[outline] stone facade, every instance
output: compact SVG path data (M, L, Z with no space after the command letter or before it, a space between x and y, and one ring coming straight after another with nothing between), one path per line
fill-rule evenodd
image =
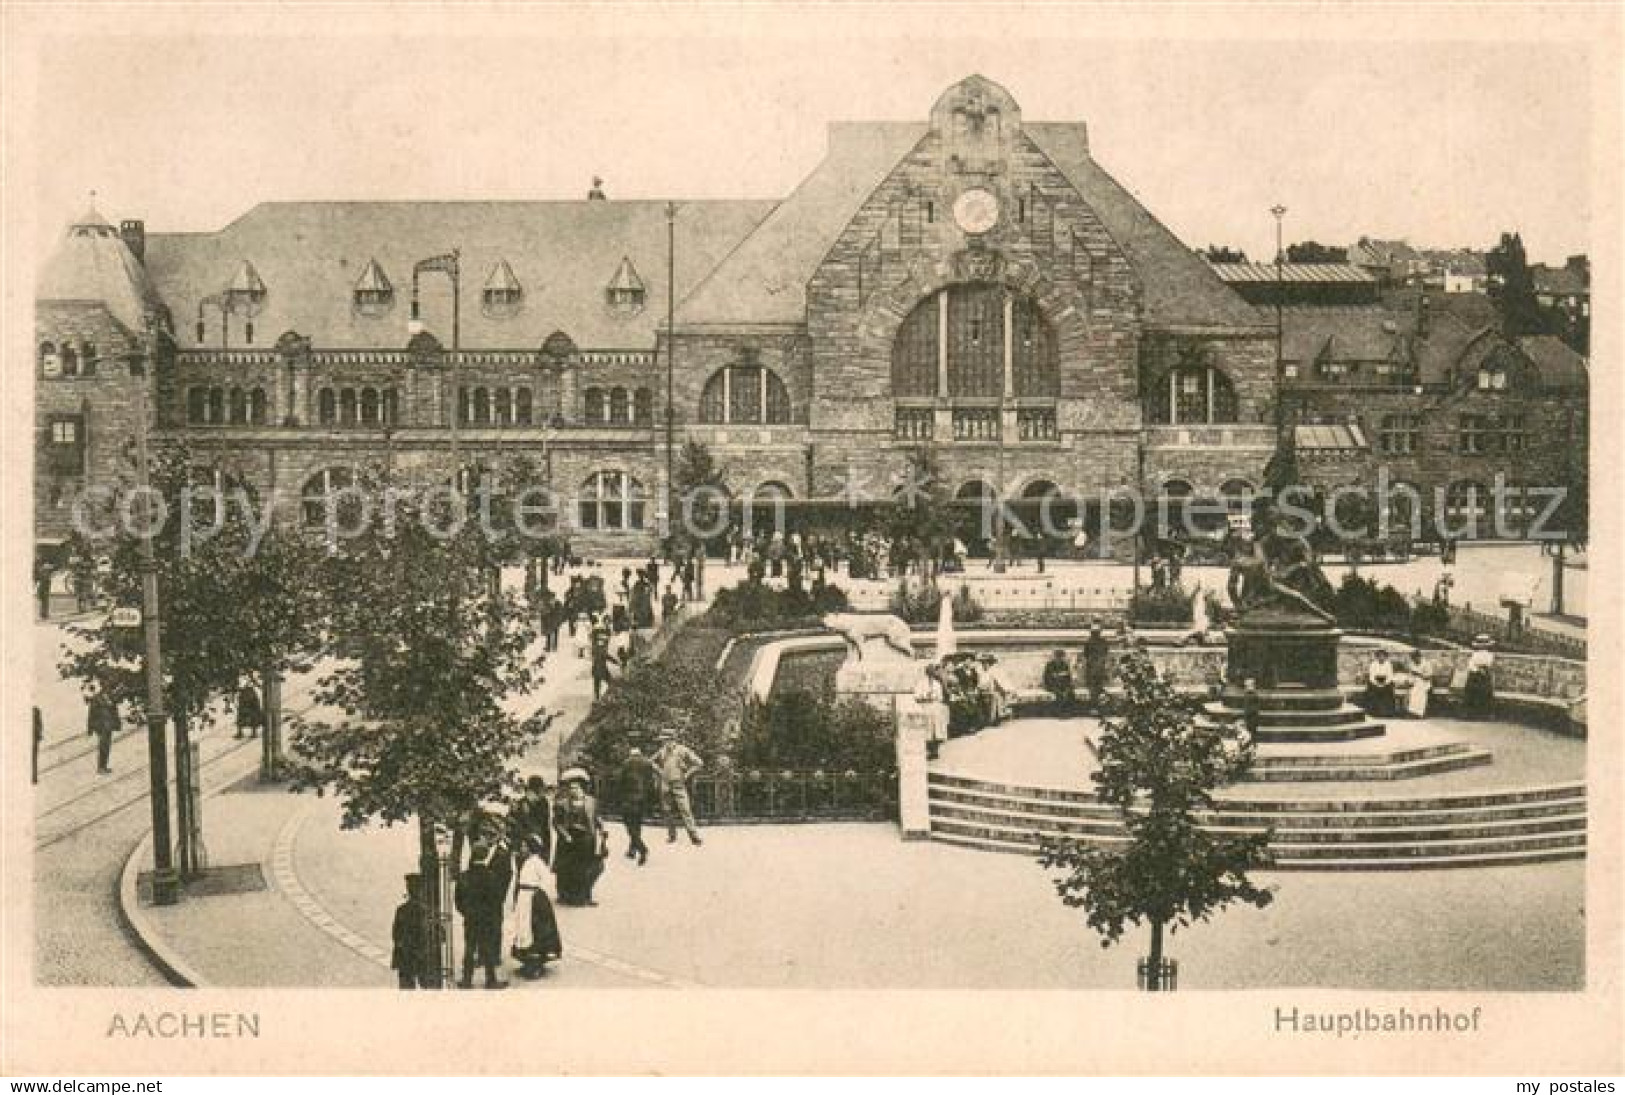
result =
M1149 493L1177 480L1207 498L1240 485L1259 487L1276 441L1276 343L1269 325L1090 161L1082 124L1027 124L1009 92L977 76L946 90L921 126L856 126L828 162L866 173L861 180L819 174L773 210L715 211L717 230L742 233L685 251L709 256L686 282L693 298L730 269L749 288L735 313L714 306L690 323L682 295L674 315L649 323L664 291L637 302L638 345L617 344L628 327L604 324L602 291L586 286L573 323L547 312L550 287L526 273L518 237L489 243L521 268L534 346L513 348L509 327L470 325L478 295L465 284L460 354L424 331L392 345L358 346L359 330L397 330L403 308L367 327L342 294L313 298L308 284L277 299L295 269L326 277L315 239L276 240L252 257L271 285L259 346L211 347L197 339L171 354L94 302L107 286L70 284L39 304L39 341L89 340L99 348L96 377L40 377L36 525L42 541L61 539L66 503L79 488L113 474L116 455L134 428L135 384L153 383L160 437L181 438L297 518L301 494L323 471L383 462L430 481L450 479L453 420L462 459L493 467L524 456L562 500L559 518L588 552L636 555L656 544L669 451L693 439L711 448L737 501L764 491L794 499L885 501L902 481L914 449L929 443L951 491L982 481L1011 499L1052 489L1085 501L1138 484ZM1423 421L1414 451L1387 460L1392 477L1426 486L1470 477L1487 483L1506 460L1460 452L1460 415L1522 412L1530 445L1514 462L1523 481L1551 481L1562 472L1559 440L1575 436L1574 400L1532 400L1522 384L1508 390L1298 391L1294 415L1358 420L1375 446L1385 413L1418 413ZM899 395L893 365L909 322L939 299L945 333L951 293L969 288L1003 301L1004 376L995 395ZM230 271L177 274L191 241L142 234L141 254L119 254L140 281L144 259L164 269L119 298L162 302L176 316L204 315L197 293ZM664 254L649 252L649 212L600 201L560 219L561 231L606 233L590 269L612 269L625 247L638 247L639 282L659 274ZM767 370L788 407L721 422L704 393L724 369ZM1190 368L1222 378L1225 404L1206 418L1158 417L1152 406ZM580 493L607 474L645 503L620 529L582 529ZM1053 382L1037 394L1011 381L1016 306L1053 362ZM1307 462L1327 482L1371 480L1376 465L1371 451L1335 462ZM386 243L353 233L341 250L348 280ZM83 418L83 449L70 455L51 444L52 422ZM735 257L771 228L779 241L739 274ZM64 245L116 244L93 216ZM157 356L145 381L130 378L127 362ZM613 235L642 216L641 246ZM412 265L398 254L382 263L400 280ZM597 325L600 344L578 345L570 336ZM265 227L281 223L274 209L251 218ZM796 301L795 309L762 308L771 297Z

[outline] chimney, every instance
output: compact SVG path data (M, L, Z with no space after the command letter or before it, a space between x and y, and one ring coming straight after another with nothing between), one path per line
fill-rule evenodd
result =
M590 201L603 201L607 200L606 194L602 187L603 181L600 177L594 176L592 180L592 185L586 198Z
M1418 293L1417 309L1416 332L1418 338L1426 339L1429 335L1429 321L1430 307L1428 294L1423 291Z
M144 221L127 219L120 222L120 236L138 262L144 263L145 239Z

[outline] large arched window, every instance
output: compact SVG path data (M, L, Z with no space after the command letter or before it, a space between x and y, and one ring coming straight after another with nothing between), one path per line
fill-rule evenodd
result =
M214 387L209 390L208 420L211 425L219 425L225 421L225 394L222 387Z
M358 404L356 391L352 388L345 388L340 391L339 404L339 416L340 424L344 426L353 426L357 424L358 418Z
M374 426L379 424L379 398L377 389L370 387L362 388L360 399L360 417L362 425Z
M652 425L653 421L652 391L644 386L636 389L633 395L633 417L635 424L645 426Z
M60 350L60 357L61 375L68 377L77 376L79 372L77 351L70 343L64 343Z
M513 411L512 390L505 387L495 390L494 409L494 419L496 424L500 426L508 426L513 424Z
M491 418L490 392L486 387L477 387L473 393L472 413L474 425L489 425Z
M389 425L396 425L399 419L398 396L396 389L390 388L384 390L382 397L381 413L384 424Z
M788 391L781 378L773 370L755 365L731 365L714 372L701 394L700 419L703 424L788 424L791 420L791 403Z
M606 411L605 394L602 388L590 387L586 389L584 406L585 419L588 424L602 424L607 420Z
M1239 408L1234 386L1222 371L1210 365L1193 365L1175 366L1152 390L1148 410L1151 423L1167 425L1231 424L1238 421Z
M187 420L189 424L200 425L207 422L207 389L200 387L193 387L187 390Z
M631 413L630 396L628 390L623 387L614 387L609 394L609 422L613 425L628 425L631 421Z
M319 391L318 398L318 420L321 425L333 425L336 420L336 399L334 390L330 388L324 388Z
M39 366L43 374L47 376L55 376L60 374L61 363L54 343L47 340L41 342L39 348Z
M248 417L251 425L266 425L268 416L267 397L264 388L256 387L248 394Z
M521 387L515 390L514 421L521 426L529 426L533 424L533 393L529 387Z
M976 399L1011 395L1030 398L1055 398L1059 393L1058 355L1054 335L1034 297L995 284L973 283L951 286L922 300L906 317L893 343L892 382L894 398L944 397Z
M361 499L344 493L355 486L355 475L349 468L336 467L321 470L306 481L301 493L303 521L307 527L320 528L328 522L329 496L333 494L332 509L336 523L341 527L352 527L361 516Z
M229 398L229 420L232 425L247 425L248 417L247 394L240 388L233 387L230 391Z
M617 530L637 530L645 527L646 492L639 481L620 471L603 471L594 474L584 483L579 501L579 518L582 529Z

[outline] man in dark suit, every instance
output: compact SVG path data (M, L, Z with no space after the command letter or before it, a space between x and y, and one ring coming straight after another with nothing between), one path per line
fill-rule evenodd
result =
M110 770L110 754L113 738L121 725L117 706L100 687L92 685L88 699L87 733L97 738L97 774L108 774Z
M458 878L455 902L457 910L464 918L464 950L460 988L473 988L473 972L476 964L484 968L486 989L504 989L508 984L497 976L503 962L502 949L503 910L512 876L511 858L504 843L486 838L472 846L469 865Z
M628 835L627 858L636 858L640 866L646 863L649 851L641 835L645 817L658 796L657 773L649 760L638 747L632 746L619 772L617 795L620 813Z
M391 968L397 972L400 990L410 990L429 987L429 957L426 953L426 912L421 900L421 874L407 874L405 878L406 898L397 908L393 919Z

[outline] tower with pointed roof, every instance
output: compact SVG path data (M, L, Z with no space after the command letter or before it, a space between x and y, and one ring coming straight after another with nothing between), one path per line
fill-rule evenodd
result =
M157 400L143 400L143 387L153 383L169 340L170 311L126 238L91 205L64 233L42 269L37 285L34 348L36 404L35 510L38 539L45 546L59 542L72 531L74 504L88 484L115 480L127 467L127 452L142 406L156 407Z

